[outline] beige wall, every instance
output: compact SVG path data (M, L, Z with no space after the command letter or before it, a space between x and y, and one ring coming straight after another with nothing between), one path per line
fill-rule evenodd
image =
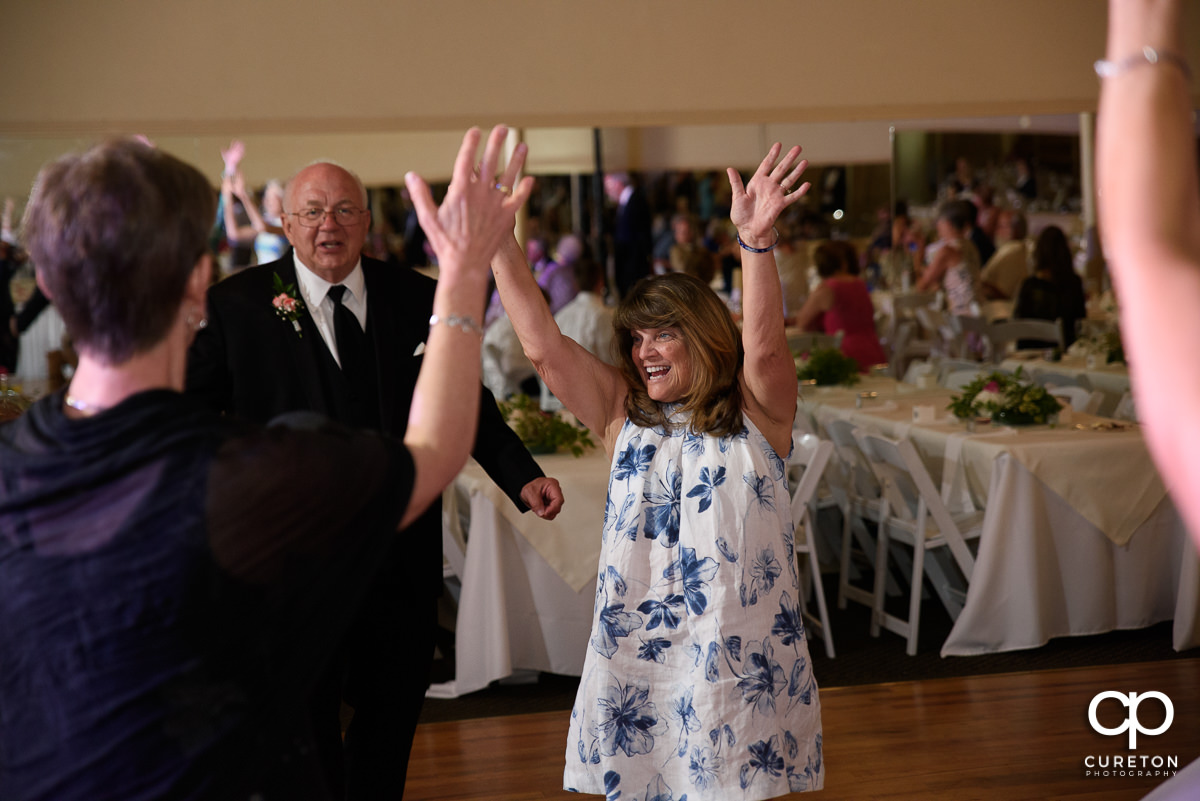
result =
M605 159L642 170L681 163L701 167L753 163L771 138L801 139L814 160L868 161L886 158L886 125L906 118L1019 114L1071 114L1095 108L1098 86L1090 64L1102 54L1106 14L1101 0L602 0L342 0L118 0L42 0L5 6L5 63L18 66L0 86L0 193L23 192L41 160L107 133L140 131L216 175L218 146L235 135L248 141L250 180L285 174L314 158L332 155L361 171L368 183L393 183L407 168L442 174L464 126L502 122L527 128L535 171L590 167L590 126L606 127ZM1200 14L1191 14L1188 57L1200 64Z

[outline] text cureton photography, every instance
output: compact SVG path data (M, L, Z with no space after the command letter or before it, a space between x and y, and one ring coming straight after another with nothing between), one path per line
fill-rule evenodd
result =
M1174 720L1174 705L1168 696L1158 691L1123 693L1111 690L1098 693L1092 698L1088 708L1088 721L1094 731L1105 736L1118 736L1127 733L1127 745L1130 753L1117 753L1089 754L1084 759L1084 775L1091 777L1171 777L1178 771L1179 755L1143 754L1131 753L1138 748L1138 734L1151 737L1167 732ZM1140 704L1147 699L1152 700L1152 706L1161 706L1163 713L1161 722L1151 726L1144 725L1139 715ZM1106 710L1105 721L1101 721L1101 706L1113 707L1116 703L1123 707L1124 718L1115 726L1105 725L1114 713L1111 709ZM1105 701L1113 702L1105 705Z

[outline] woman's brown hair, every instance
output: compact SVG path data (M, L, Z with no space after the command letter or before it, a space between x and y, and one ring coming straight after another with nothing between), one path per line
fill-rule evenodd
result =
M619 358L618 365L630 388L625 403L626 414L633 423L643 427L668 426L668 420L663 405L649 398L643 378L633 359L633 331L638 329L678 328L691 361L693 383L679 409L689 420L688 428L695 433L729 436L739 434L743 427L741 390L739 380L744 358L740 334L721 299L704 283L691 275L676 273L646 278L637 283L616 310L613 322Z

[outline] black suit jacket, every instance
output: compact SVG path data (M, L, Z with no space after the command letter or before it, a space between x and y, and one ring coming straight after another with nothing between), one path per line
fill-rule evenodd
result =
M635 282L651 272L652 233L652 220L651 213L644 191L635 188L626 203L617 207L614 223L613 239L614 243L614 272L619 292L623 297Z
M290 253L284 259L242 271L211 287L208 294L208 326L199 332L188 356L187 392L205 400L214 410L262 424L285 412L308 410L339 420L342 411L327 389L321 359L331 358L313 319L306 310L299 319L302 336L272 308L273 276L277 273L284 284L296 284L296 266ZM373 338L377 360L381 430L397 439L404 434L421 359L413 353L426 338L436 282L414 271L363 257L362 264L367 290L368 332ZM481 407L473 456L522 512L527 509L518 494L529 481L544 474L512 430L505 423L490 392L481 386ZM404 550L415 557L411 578L429 591L441 591L440 504L436 504L410 529Z

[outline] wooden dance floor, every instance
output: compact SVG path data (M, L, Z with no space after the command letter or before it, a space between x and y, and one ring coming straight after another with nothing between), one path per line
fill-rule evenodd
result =
M1200 658L1180 660L822 689L826 789L817 796L794 795L787 798L852 799L893 799L1011 801L1018 799L1138 799L1162 782L1173 757L1179 771L1200 755ZM421 725L417 731L404 800L509 801L587 798L560 790L569 712L551 712ZM1093 696L1106 691L1165 694L1174 705L1172 725L1159 736L1138 735L1135 751L1129 748L1128 733L1105 736L1094 731L1087 715ZM1109 698L1097 707L1097 721L1102 728L1117 729L1130 717L1128 708ZM1141 730L1152 730L1164 723L1165 705L1149 698L1137 708ZM1117 757L1138 762L1132 770L1112 767ZM1087 776L1089 759L1094 771L1112 774ZM677 796L688 788L674 788Z

